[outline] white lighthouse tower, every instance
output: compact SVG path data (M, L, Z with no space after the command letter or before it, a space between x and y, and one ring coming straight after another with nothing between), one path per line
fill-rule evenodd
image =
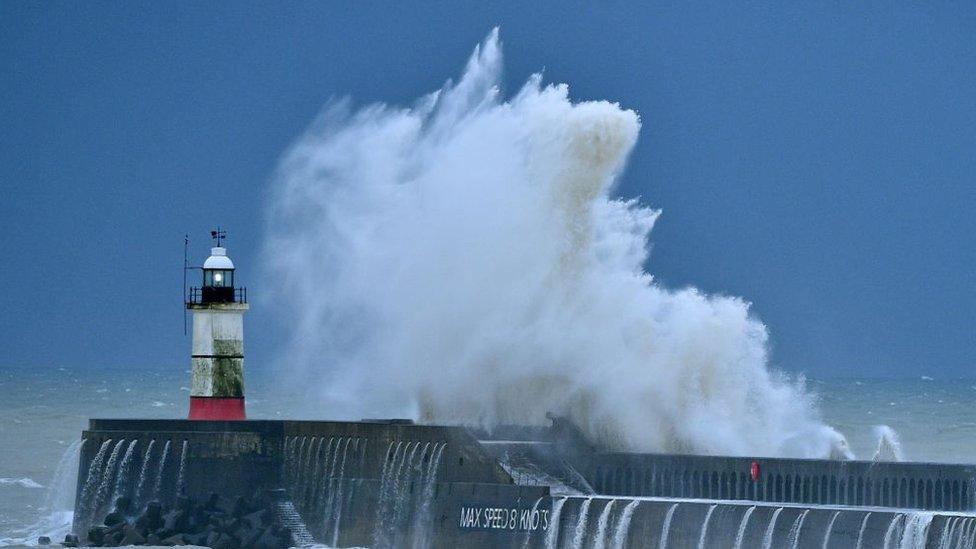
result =
M201 288L191 288L185 305L193 317L191 361L192 365L189 420L246 420L243 373L244 353L243 315L248 309L246 289L235 287L235 267L222 243L227 234L219 229L210 233L217 243L202 266L203 278Z

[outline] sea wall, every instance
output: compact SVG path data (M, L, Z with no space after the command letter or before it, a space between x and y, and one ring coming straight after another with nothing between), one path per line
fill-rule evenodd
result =
M430 530L411 530L408 522L392 536L377 535L376 528L382 528L384 519L375 503L376 486L360 486L366 497L353 497L354 504L347 512L350 518L337 541L339 546L496 548L501 547L542 548L573 547L741 549L748 548L848 549L852 548L957 549L973 547L976 536L976 516L870 508L864 509L823 506L789 506L709 501L598 497L552 497L532 488L495 485L455 484L439 486L431 505Z
M553 499L558 530L533 534L533 547L622 547L633 548L660 547L683 548L690 547L724 549L762 548L835 549L860 547L867 548L944 549L972 547L976 519L971 517L876 509L861 509L690 501L677 501L598 497L570 497Z
M594 454L580 457L581 467L597 493L636 496L701 498L791 503L881 506L924 510L969 511L976 508L976 467L968 465L761 458L749 458L640 454ZM758 474L753 481L753 466Z
M502 464L510 449L521 446L549 455L553 444L481 443L463 428L414 425L400 421L329 422L269 421L91 420L80 459L74 530L81 534L104 518L116 497L127 496L140 508L154 500L171 506L180 493L201 501L215 491L227 499L285 488L288 527L309 539L336 546L403 547L633 547L763 548L886 547L952 549L973 547L976 539L976 514L906 509L913 506L958 507L972 502L972 468L967 466L702 457L583 453L557 455L563 477L574 471L586 476L595 492L619 495L553 495L549 486L513 478ZM647 492L661 497L634 497Z
M337 492L346 478L379 481L395 473L407 489L420 482L473 482L513 484L511 477L493 460L488 457L465 429L454 427L424 427L396 421L333 422L305 421L92 420L82 435L86 442L80 455L74 530L81 532L110 511L113 502L122 495L131 498L137 507L154 500L170 505L180 493L201 500L214 491L226 497L251 496L260 491L282 487L288 488L299 511L317 515L326 512L337 512ZM418 475L418 467L431 468L436 454L436 468ZM400 490L400 484L387 490Z
M109 512L114 501L121 496L129 497L138 508L151 501L172 504L180 492L201 500L214 491L231 497L238 495L250 496L259 491L280 486L281 452L281 425L274 422L225 422L158 420L91 420L89 428L81 434L85 442L79 458L79 468L75 507L75 531L83 533L89 525Z

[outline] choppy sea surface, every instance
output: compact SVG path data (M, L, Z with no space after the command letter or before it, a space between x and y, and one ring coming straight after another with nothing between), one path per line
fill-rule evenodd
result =
M185 368L139 367L93 371L64 368L24 369L0 367L0 545L33 543L39 535L52 535L56 542L68 529L77 465L70 450L91 417L116 418L183 418L187 412L189 374ZM819 396L824 420L845 434L858 459L872 459L878 443L877 426L885 424L897 432L905 460L976 464L976 380L918 378L898 380L860 379L808 380L808 387ZM293 405L286 397L269 398L266 381L260 373L247 377L248 414L252 419L297 417L298 402Z

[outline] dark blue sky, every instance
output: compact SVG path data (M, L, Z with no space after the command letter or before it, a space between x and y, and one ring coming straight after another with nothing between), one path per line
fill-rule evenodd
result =
M639 112L645 125L620 192L665 210L654 234L650 271L667 285L744 296L771 329L774 364L815 376L972 376L976 349L976 310L974 232L976 147L976 5L969 3L908 7L907 3L715 4L468 3L48 3L2 2L0 17L0 366L188 367L189 340L182 336L181 299L182 234L189 231L197 264L207 255L207 230L219 223L230 231L229 248L253 299L261 296L257 273L268 182L278 157L331 97L348 95L360 102L407 102L457 75L473 47L495 25L501 26L509 90L542 68L548 81L569 82L573 99L611 99ZM267 303L256 300L248 317L248 369L267 367L284 340Z

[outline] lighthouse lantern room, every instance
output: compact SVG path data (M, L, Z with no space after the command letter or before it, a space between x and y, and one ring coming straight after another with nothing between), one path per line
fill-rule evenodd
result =
M191 382L189 420L241 420L246 419L244 397L243 368L244 358L243 315L248 310L246 288L235 287L235 267L222 243L227 234L219 229L210 233L217 243L202 266L203 278L201 288L190 288L185 305L192 314Z

